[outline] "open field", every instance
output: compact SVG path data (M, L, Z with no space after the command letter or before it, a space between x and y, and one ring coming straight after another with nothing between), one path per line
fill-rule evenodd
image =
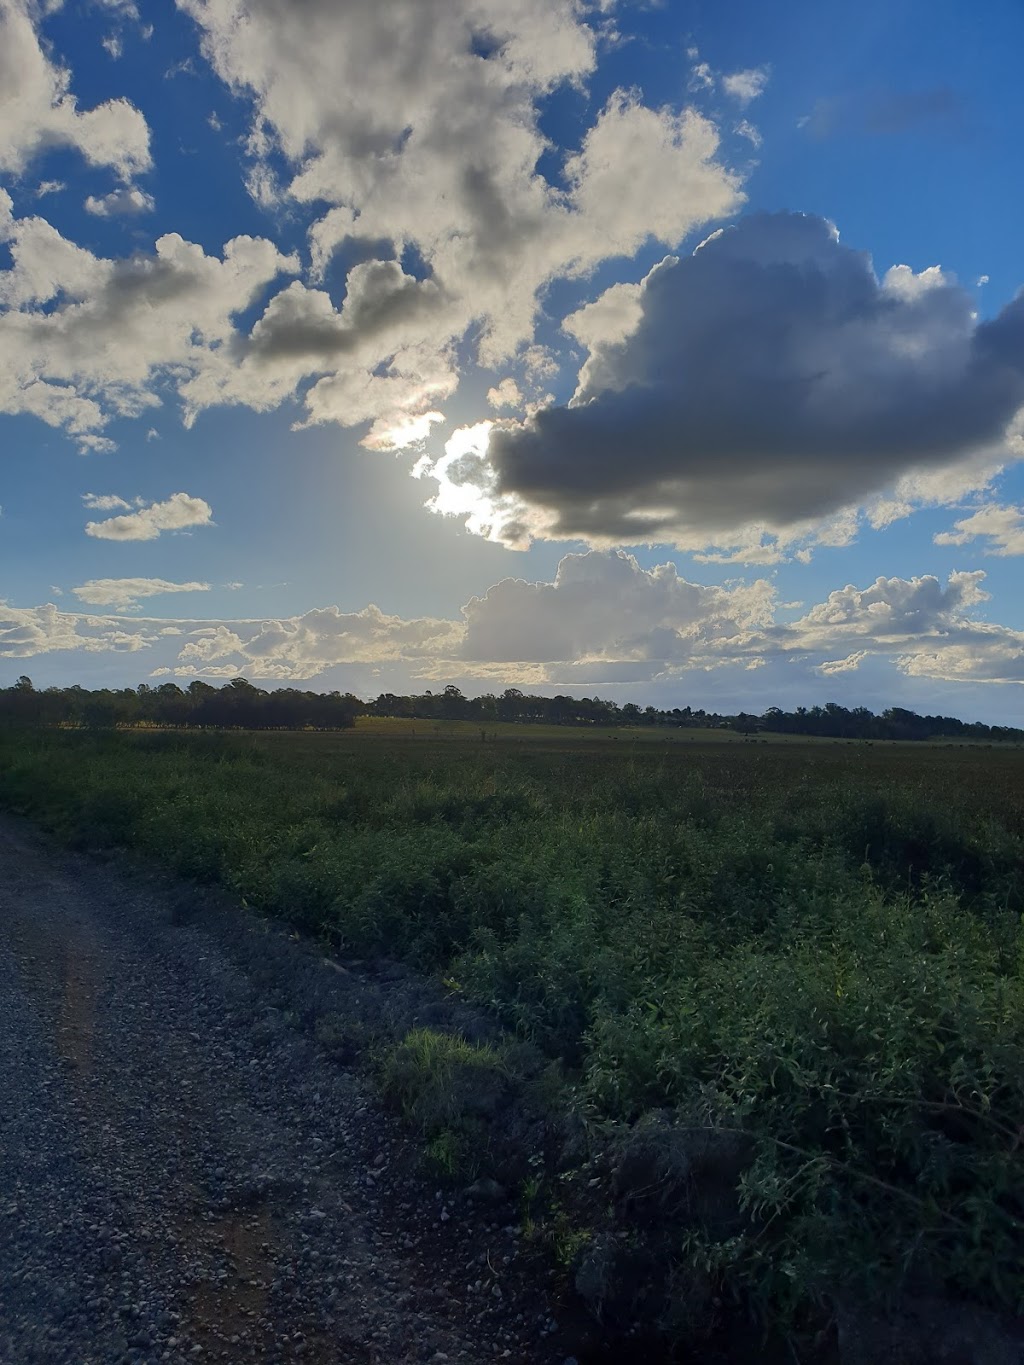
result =
M83 846L128 845L188 876L224 885L256 909L289 919L349 959L385 955L444 978L454 994L488 1007L539 1059L532 1074L558 1108L576 1113L587 1135L576 1164L559 1154L526 1180L526 1217L546 1228L584 1296L608 1313L645 1311L681 1333L694 1330L731 1296L798 1330L826 1322L835 1305L906 1290L1016 1310L1024 1306L1024 751L1007 747L753 740L683 731L597 732L534 726L480 726L365 720L351 733L238 735L10 732L0 738L0 800ZM385 1079L437 1154L501 1143L491 1115L428 1102L436 1077L506 1078L517 1054L444 1043L427 1033L413 1037L385 1065ZM646 1265L643 1306L622 1287Z
M1006 742L995 744L971 739L941 738L930 741L888 741L821 737L765 731L747 735L724 726L716 728L652 726L563 726L547 723L410 719L359 715L352 730L333 732L291 732L279 734L282 741L313 737L322 745L339 742L344 746L362 739L444 744L467 743L494 742L510 745L536 744L551 750L599 746L604 744L669 746L746 745L820 745L891 749L909 748L917 752L926 747L996 748L1024 756L1024 747Z

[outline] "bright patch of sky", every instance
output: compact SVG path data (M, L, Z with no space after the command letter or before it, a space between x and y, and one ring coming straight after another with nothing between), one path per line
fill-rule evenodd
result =
M0 681L28 671L39 684L237 676L375 693L457 683L470 692L515 685L727 710L825 701L914 708L1019 723L1024 672L1024 265L1017 243L1024 185L1013 172L1024 127L1024 92L1016 72L1024 15L1016 0L993 0L982 23L965 6L900 3L579 4L562 0L177 0L177 5L0 0L0 560Z

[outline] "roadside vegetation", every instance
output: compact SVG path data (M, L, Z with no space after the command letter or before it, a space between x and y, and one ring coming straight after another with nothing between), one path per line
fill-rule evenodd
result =
M517 1174L524 1225L550 1243L592 1308L622 1322L642 1313L682 1336L705 1330L723 1304L742 1304L803 1340L825 1325L837 1304L936 1294L1018 1312L1024 1304L1024 752L1016 747L687 740L491 732L390 721L369 734L240 736L22 729L0 733L0 800L81 847L127 846L316 935L344 960L386 956L443 979L452 995L489 1008L505 1028L505 1044L417 1029L380 1061L383 1087L422 1133L437 1166L454 1174L470 1159L476 1179L503 1150L500 1120L510 1087L523 1082L548 1107L549 1133Z

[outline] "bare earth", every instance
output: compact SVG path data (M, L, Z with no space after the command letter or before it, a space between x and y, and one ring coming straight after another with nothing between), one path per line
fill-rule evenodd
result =
M562 1365L572 1346L551 1318L544 1272L521 1247L514 1208L482 1208L423 1179L411 1148L356 1072L328 1055L285 1007L286 990L370 990L302 948L301 971L286 937L235 924L230 942L181 909L181 898L153 879L57 849L16 821L0 820L0 1362L5 1365L134 1361L521 1362ZM272 962L281 955L283 988L268 992L266 973L255 981L250 964Z

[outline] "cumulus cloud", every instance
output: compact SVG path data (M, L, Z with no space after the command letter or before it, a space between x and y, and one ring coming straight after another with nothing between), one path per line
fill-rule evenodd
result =
M721 84L724 92L744 107L762 94L770 78L770 67L765 66L740 71L722 76Z
M501 409L505 408L514 409L522 407L524 400L523 395L516 381L510 377L505 377L499 383L488 390L487 399L489 406L495 409Z
M92 579L71 590L80 600L90 605L109 606L122 610L134 608L140 600L161 594L206 591L210 589L210 583L196 582L177 583L157 578Z
M103 217L132 216L153 211L155 204L152 196L136 187L129 186L111 192L104 196L88 196L84 202L84 207L91 215Z
M562 322L562 329L585 346L593 358L597 357L603 348L620 344L638 328L643 315L641 284L623 282L611 286L595 299L565 317ZM595 382L594 368L589 360L580 379L580 391L584 391Z
M650 272L639 291L637 325L616 321L607 341L599 323L571 405L542 408L525 422L497 422L471 470L456 471L474 484L474 528L510 544L525 544L531 536L608 543L672 540L682 548L757 546L773 535L789 544L906 479L995 466L1015 456L1009 425L1024 402L1024 296L990 321L978 323L969 294L936 268L917 274L900 265L878 279L866 254L841 245L834 227L818 217L780 214L751 216L709 238L689 258L667 258ZM443 482L448 471L440 464L433 472Z
M164 501L144 504L135 511L99 521L90 521L85 526L86 534L95 538L119 541L144 541L156 539L163 531L177 531L212 524L212 507L203 499L179 491ZM118 498L110 497L85 503L89 507L98 509L104 502L109 509L116 507L128 508L129 504Z
M718 652L743 640L754 628L769 624L774 606L774 590L766 580L728 588L698 585L681 578L671 562L645 571L631 555L616 551L607 555L591 553L565 555L552 583L530 583L514 578L502 580L481 597L473 597L462 610L467 625L460 656L470 661L588 661L681 660Z
M66 240L43 218L15 218L10 196L0 188L0 241L7 240L13 260L12 268L0 272L0 412L27 413L67 432L85 449L111 448L101 431L115 415L133 417L160 403L163 384L176 385L189 422L206 401L239 401L239 396L205 377L210 372L231 372L234 363L227 353L236 339L235 316L254 302L279 275L297 270L296 258L283 256L268 240L242 236L228 242L220 259L173 232L157 238L153 252L118 260L102 258ZM266 374L261 387L246 393L252 407L269 409L286 396L293 381Z
M0 0L0 170L20 174L34 157L54 145L74 148L90 165L110 167L126 181L150 166L149 131L143 115L125 99L110 100L90 110L81 110L71 88L71 72L56 65L45 52L34 23L41 11L29 0Z
M793 629L806 646L864 634L875 642L900 641L912 636L921 636L962 618L966 610L988 599L988 595L982 587L984 571L953 572L945 585L932 575L910 579L878 577L869 588L861 589L851 584L830 593L828 598L794 623Z
M1024 554L1024 508L992 504L979 509L968 516L956 521L953 530L936 534L933 538L935 544L942 546L962 546L977 540L983 541L983 552L988 555L1004 557Z
M906 675L954 681L1024 683L1024 632L978 619L973 610L990 599L983 587L984 571L953 572L944 585L932 575L909 579L879 577L867 590L850 585L829 595L828 599L773 637L786 650L831 652L838 646L857 646L862 652L890 657Z

